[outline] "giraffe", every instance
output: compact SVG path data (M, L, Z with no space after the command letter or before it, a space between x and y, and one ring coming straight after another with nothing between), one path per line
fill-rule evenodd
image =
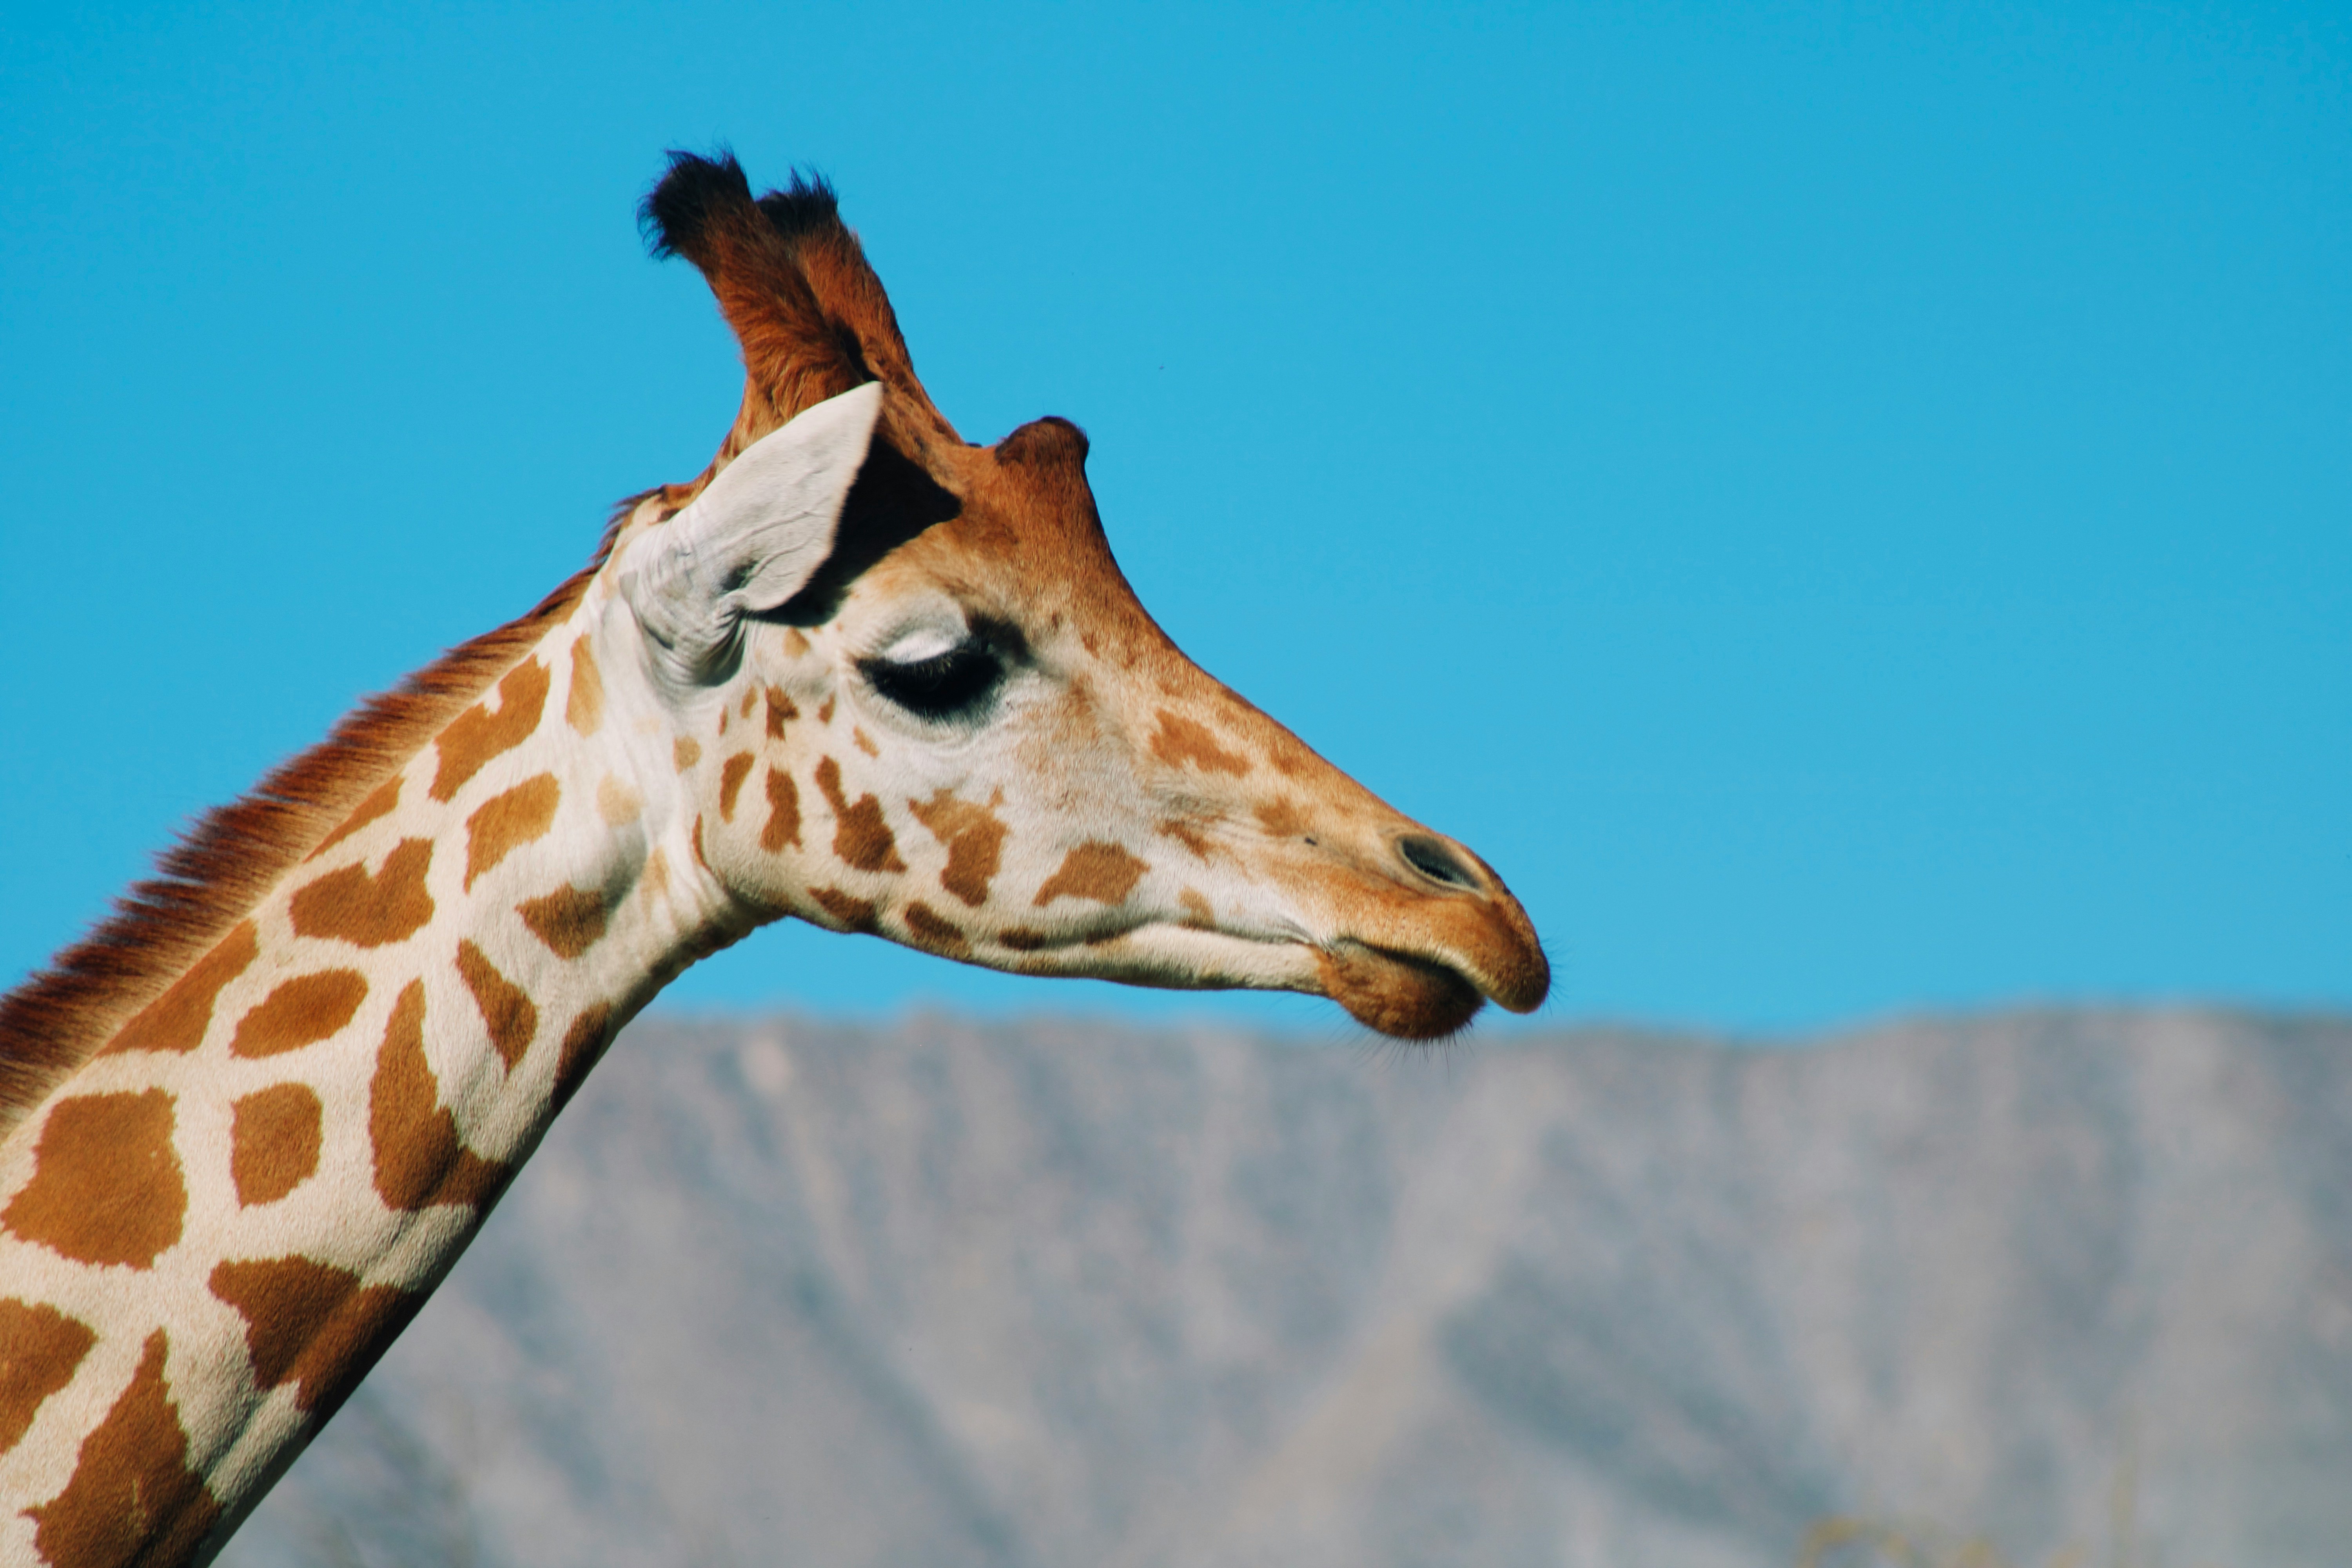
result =
M1181 655L1139 604L1110 554L1085 474L1087 439L1067 420L1040 418L986 447L963 442L918 382L888 300L824 183L798 177L757 200L734 157L676 153L639 214L652 250L697 266L738 339L747 373L740 413L702 475L624 501L592 563L522 617L448 653L201 825L98 930L0 1004L0 1557L67 1568L207 1562L420 1307L620 1026L687 965L784 916L1002 970L1167 986L1284 988L1328 997L1375 1031L1422 1039L1459 1030L1486 1000L1525 1012L1548 991L1547 960L1520 904L1475 855L1397 813Z

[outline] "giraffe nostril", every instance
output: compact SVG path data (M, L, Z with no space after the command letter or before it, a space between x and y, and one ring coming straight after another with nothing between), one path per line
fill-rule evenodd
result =
M1407 865L1425 878L1448 887L1475 891L1481 888L1480 880L1454 852L1435 838L1419 835L1410 835L1398 839L1395 847L1399 856Z

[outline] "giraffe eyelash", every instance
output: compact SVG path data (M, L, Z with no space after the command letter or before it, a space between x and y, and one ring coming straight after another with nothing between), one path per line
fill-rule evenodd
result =
M869 685L885 699L921 719L936 721L972 716L984 708L1003 680L1006 666L1000 655L983 642L971 640L925 658L904 661L878 658L859 661L858 668Z

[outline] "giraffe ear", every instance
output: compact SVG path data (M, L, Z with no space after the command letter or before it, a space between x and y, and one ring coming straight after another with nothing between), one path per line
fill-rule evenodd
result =
M882 399L882 385L870 382L805 410L740 453L681 511L641 538L618 585L646 635L656 667L679 685L701 684L722 677L731 661L742 616L781 607L806 584L831 554L846 499L867 457Z

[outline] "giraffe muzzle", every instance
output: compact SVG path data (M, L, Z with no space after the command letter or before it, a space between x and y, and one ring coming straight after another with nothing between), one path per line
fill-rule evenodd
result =
M1390 859L1381 896L1353 901L1353 917L1318 948L1315 961L1322 991L1360 1023L1384 1034L1408 1039L1436 1039L1460 1031L1489 999L1515 1014L1534 1010L1549 992L1549 965L1524 909L1491 868L1466 848L1415 826L1394 834L1386 846Z

